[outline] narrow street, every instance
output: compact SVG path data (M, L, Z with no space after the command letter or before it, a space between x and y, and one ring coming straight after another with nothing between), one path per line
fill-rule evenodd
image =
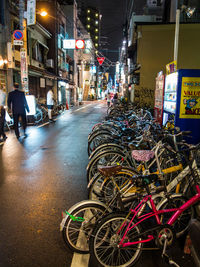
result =
M73 254L66 249L59 230L59 225L61 221L61 213L63 209L67 209L77 202L87 198L86 167L88 162L87 147L87 137L93 125L101 119L105 113L105 104L96 101L81 107L73 111L66 111L64 115L61 115L55 123L48 124L43 127L32 126L28 127L28 138L17 140L13 132L7 132L8 139L6 140L5 144L0 146L1 153L0 158L0 236L1 241L0 246L0 267L9 267L16 266L21 267L32 266L44 267L49 266L70 267Z

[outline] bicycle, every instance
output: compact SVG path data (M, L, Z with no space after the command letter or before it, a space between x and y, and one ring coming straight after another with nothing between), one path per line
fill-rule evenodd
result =
M192 176L192 184L189 185L195 185L196 194L189 198L191 199L183 202L180 198L176 203L169 199L168 204L160 207L160 210L157 209L149 189L149 185L152 179L152 175L140 176L135 176L134 180L146 188L147 195L142 198L138 205L127 214L117 213L113 213L105 217L98 223L91 234L89 244L92 261L95 266L99 264L102 266L121 266L125 267L132 266L140 257L144 244L154 240L157 248L163 248L162 256L166 257L166 246L172 246L176 237L175 230L183 231L187 229L193 207L200 199L199 174L192 166L186 155L185 158L188 162ZM188 151L192 153L192 157L194 158L194 152L199 146L195 146L181 152L182 153ZM171 202L177 207L177 203L182 204L177 208L171 208ZM150 203L151 210L145 209L148 203Z

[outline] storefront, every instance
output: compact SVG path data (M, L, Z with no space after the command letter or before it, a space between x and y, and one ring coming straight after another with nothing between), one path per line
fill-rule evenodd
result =
M58 81L58 103L61 104L66 105L66 102L68 106L69 105L70 99L69 84L67 81Z

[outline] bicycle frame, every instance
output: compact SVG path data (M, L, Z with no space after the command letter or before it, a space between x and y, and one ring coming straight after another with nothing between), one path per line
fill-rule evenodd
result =
M132 212L133 216L128 225L118 246L125 247L142 243L146 243L151 241L155 238L154 237L153 235L148 235L148 238L143 240L139 240L134 242L125 242L124 244L124 240L128 232L136 226L140 224L142 222L146 220L151 217L155 217L158 226L163 224L160 220L159 215L165 213L169 213L173 212L173 214L170 218L167 223L168 225L172 226L180 215L188 208L193 205L200 200L200 190L199 185L196 185L196 191L197 191L196 195L192 197L186 202L178 208L173 209L157 210L154 202L152 198L152 195L149 195L145 196L135 209L130 211L127 217L127 219ZM152 212L142 215L137 217L138 222L136 223L132 226L131 225L134 219L140 212L145 206L145 204L149 201L150 201ZM126 219L122 224L117 233L119 234L122 229L122 228L126 227Z

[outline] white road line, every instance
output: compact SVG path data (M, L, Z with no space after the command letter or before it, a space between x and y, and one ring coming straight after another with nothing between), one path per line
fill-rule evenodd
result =
M76 112L91 105L93 104L89 104L87 105L82 107L71 112L71 113Z
M47 122L39 126L36 127L38 128L42 127L50 123L48 122Z
M88 267L89 261L89 254L82 254L74 253L71 265L71 267Z
M71 114L82 109L87 107L93 104L89 104L80 108L70 112L70 114ZM44 127L46 125L50 124L50 122L47 122L39 126L36 127L39 128ZM53 120L55 121L59 119L57 118L55 119Z

